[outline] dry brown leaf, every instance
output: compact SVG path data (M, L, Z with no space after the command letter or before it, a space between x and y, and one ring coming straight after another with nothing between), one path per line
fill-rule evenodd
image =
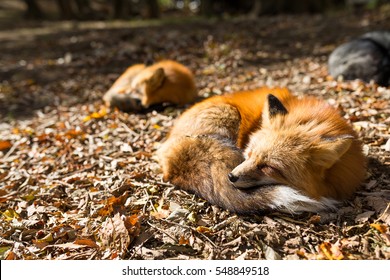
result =
M4 172L0 174L0 180L1 180L8 176L9 173L8 172Z
M6 202L9 198L8 196L7 198L8 192L6 190L2 189L0 189L0 203Z
M102 118L107 115L107 110L104 106L100 111L96 112L94 112L84 118L83 121L86 122L92 119L98 119Z
M388 228L386 225L375 223L374 223L370 224L370 226L371 228L375 229L381 233L386 233Z
M164 204L163 198L161 198L157 207L155 207L156 211L152 211L150 215L157 219L163 219L167 218L170 214L171 212L169 208L169 206Z
M10 221L14 219L18 219L19 218L19 214L14 210L12 209L8 209L2 213L2 215L6 220Z
M72 129L65 132L67 133L63 134L69 139L78 138L76 137L80 136L84 135L84 132L80 130Z
M389 202L386 208L381 214L379 218L379 220L383 221L385 223L389 226L390 226L390 204Z
M367 204L371 207L378 213L380 213L386 209L389 203L388 196L389 198L389 193L384 191L380 191L382 192L374 193L370 194L366 199L367 200Z
M33 240L32 241L32 242L37 248L42 249L50 245L50 243L45 241Z
M185 238L184 236L180 236L179 241L179 245L188 245L190 244L189 239Z
M261 241L260 242L261 246L266 260L281 260L282 258L272 247L268 245Z
M312 215L308 221L309 224L317 224L321 222L321 216L319 215L313 215L313 217Z
M16 254L12 251L10 251L7 256L6 259L7 260L16 260L17 258Z
M363 223L368 221L375 213L375 211L367 211L365 212L364 212L356 216L355 221L357 223Z
M162 208L158 209L156 210L158 211L155 211L151 212L151 216L152 216L157 219L164 219L168 217L170 213L170 211L165 209L160 209Z
M321 252L327 260L340 260L345 258L345 257L338 246L330 243L328 242L323 242L323 243L319 245L320 254Z
M198 226L196 229L197 232L202 233L208 233L213 231L209 228L204 226Z
M123 213L125 209L124 208L124 204L127 198L127 194L126 193L119 197L113 197L115 196L110 197L103 202L105 204L104 207L99 210L98 213L99 216L108 216L112 214L113 213Z
M140 226L139 216L138 216L135 214L127 217L124 217L124 224L127 229L129 234L131 237L135 237L139 235L140 233Z
M95 241L88 239L77 239L79 240L75 240L73 243L77 245L84 245L88 247L95 248L99 248L99 247L96 243Z
M125 253L131 242L132 241L128 231L123 220L122 220L121 216L118 212L114 217L108 217L101 227L99 231L99 236L101 241L104 248L109 248L115 250L121 254Z
M12 145L11 141L7 140L4 141L3 139L1 142L0 140L0 151L2 151L8 149L12 147Z

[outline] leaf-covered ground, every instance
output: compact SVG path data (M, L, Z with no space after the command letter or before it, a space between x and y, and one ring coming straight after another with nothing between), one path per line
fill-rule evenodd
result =
M390 11L383 10L362 16L345 14L330 16L287 16L265 17L255 21L242 19L219 21L184 21L137 23L116 22L112 23L47 23L15 22L1 28L0 102L0 258L13 259L283 259L390 259L390 89L354 81L350 82L336 81L328 77L326 63L328 55L338 44L371 30L390 29ZM325 99L334 106L339 108L359 133L369 160L367 177L360 191L335 212L291 216L272 212L265 216L239 216L209 204L201 199L162 182L159 168L154 153L177 117L185 108L168 107L161 111L152 111L145 114L129 114L104 108L101 98L110 85L128 65L150 59L174 58L194 70L200 94L206 96L261 86L285 86L298 95L313 95Z

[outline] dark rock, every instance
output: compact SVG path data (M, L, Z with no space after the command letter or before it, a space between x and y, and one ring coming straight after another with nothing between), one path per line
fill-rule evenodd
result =
M373 81L378 84L384 86L388 86L390 83L390 32L378 31L366 33L359 38L343 44L336 48L331 54L328 61L328 67L330 75L334 77L343 76L344 79L348 80L359 79L368 82Z

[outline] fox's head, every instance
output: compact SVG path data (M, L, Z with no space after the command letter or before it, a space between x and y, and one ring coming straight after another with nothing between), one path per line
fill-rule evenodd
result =
M160 101L161 98L155 96L157 91L162 85L166 77L165 73L163 68L158 68L154 70L146 68L146 69L136 76L132 82L131 87L132 91L132 95L140 100L142 106L146 108L153 104Z
M329 110L330 106L318 101L312 102L313 108L305 109L301 107L292 105L287 101L286 107L276 97L270 94L267 98L262 116L262 128L251 136L250 141L245 151L245 161L236 167L229 175L229 179L236 188L243 188L260 187L264 185L282 184L316 195L315 188L321 188L325 179L326 171L335 164L351 146L354 136L347 134L337 134L331 124L316 120L316 116L319 110Z

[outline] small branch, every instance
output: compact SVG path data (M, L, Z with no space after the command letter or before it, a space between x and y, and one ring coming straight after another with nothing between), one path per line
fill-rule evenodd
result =
M5 162L8 158L16 149L22 141L22 139L18 141L14 143L14 144L7 153L4 157L3 159Z
M165 234L170 238L176 243L179 243L179 241L173 236L164 230L152 224L148 221L147 220L147 225L148 223L151 227L156 229L160 231Z

